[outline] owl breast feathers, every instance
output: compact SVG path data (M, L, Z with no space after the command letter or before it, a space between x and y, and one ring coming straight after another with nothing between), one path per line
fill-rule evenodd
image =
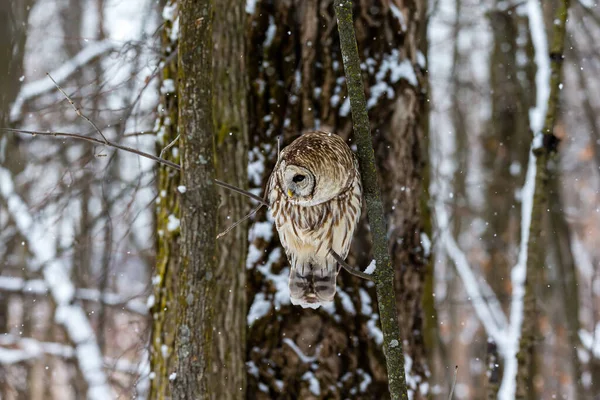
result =
M277 163L269 179L267 190L268 200L280 239L290 263L289 285L292 304L315 308L324 303L333 301L336 290L336 279L339 269L336 260L329 254L330 248L344 259L348 253L355 228L360 217L362 200L362 191L358 163L354 155L342 138L334 134L322 132L309 132L299 137L281 152Z

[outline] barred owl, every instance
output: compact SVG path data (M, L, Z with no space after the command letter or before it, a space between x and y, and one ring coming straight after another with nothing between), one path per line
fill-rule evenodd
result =
M344 259L348 253L355 228L360 217L362 201L362 191L358 163L354 155L342 138L334 134L322 132L310 132L304 134L282 150L267 186L268 200L278 233L290 264L289 285L292 304L315 308L324 303L333 301L336 290L336 279L339 269L337 263L329 252L330 248Z

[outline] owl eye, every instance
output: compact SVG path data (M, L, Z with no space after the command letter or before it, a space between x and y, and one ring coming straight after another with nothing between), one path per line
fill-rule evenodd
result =
M293 180L293 182L297 183L302 182L305 178L305 176L303 175L295 175L292 180Z

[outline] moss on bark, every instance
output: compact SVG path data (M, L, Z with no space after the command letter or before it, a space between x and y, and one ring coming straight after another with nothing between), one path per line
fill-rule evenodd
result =
M363 185L363 192L373 239L373 250L377 266L374 273L381 325L383 334L383 347L386 360L390 395L392 399L408 399L404 366L404 356L401 337L397 319L396 300L394 289L394 270L391 262L384 215L372 141L359 57L352 15L352 0L335 0L335 6L342 54L353 120L355 140Z
M179 259L180 233L179 229L172 230L168 228L170 218L180 219L179 196L177 188L180 184L180 172L159 163L158 167L158 195L156 205L156 265L152 280L154 304L150 308L151 321L150 356L150 369L154 377L151 381L149 398L160 400L170 398L170 388L168 377L172 371L174 359L173 352L175 333L176 302L175 301L176 281ZM176 93L163 92L158 107L158 122L157 153L177 138L178 110ZM161 34L162 59L166 61L161 73L160 86L166 80L177 80L177 64L173 57L176 44L170 38L174 20L165 20ZM171 150L164 153L163 158L179 164L178 145L174 145Z

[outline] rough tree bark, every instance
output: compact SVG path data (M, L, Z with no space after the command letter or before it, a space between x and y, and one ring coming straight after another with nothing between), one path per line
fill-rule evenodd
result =
M287 263L272 227L265 224L263 213L251 227L248 263L249 324L248 343L248 399L287 398L341 398L366 399L387 397L387 382L373 285L341 272L338 281L339 292L333 306L315 311L291 307L286 297ZM423 57L419 50L419 36L425 5L421 2L357 2L354 9L355 26L367 94L379 179L387 184L382 189L385 214L392 244L392 260L395 268L402 337L406 354L411 358L410 383L420 399L422 384L428 380L422 331L421 292L427 259L423 255L419 209L422 191L422 121L426 92ZM251 145L249 175L251 188L262 189L276 159L276 137L281 134L286 144L307 129L330 130L348 138L352 129L332 0L272 1L262 0L246 10L251 14L247 34L250 92L249 113ZM371 260L370 232L363 220L356 234L348 262L364 268Z
M526 399L534 391L530 386L532 379L532 369L536 337L536 306L535 291L539 277L543 271L543 260L541 256L542 230L542 222L548 205L548 183L549 177L548 164L557 149L558 139L554 133L554 127L558 111L561 78L567 17L570 0L561 0L557 8L553 24L553 34L549 57L551 65L550 92L546 116L542 132L534 132L541 139L538 147L533 150L536 157L536 168L535 187L529 236L527 262L527 278L525 286L524 307L524 315L521 338L519 344L516 395L516 399Z
M241 188L248 188L247 168L248 160L247 76L245 65L245 0L220 0L215 2L213 42L214 90L213 97L216 144L216 178ZM215 331L213 336L214 358L210 379L216 389L209 397L217 400L242 398L245 394L246 380L245 366L246 356L246 287L247 224L243 224L218 240L218 261L216 265L215 278L217 284L213 293L215 303L219 305L213 320ZM244 216L250 202L246 197L220 188L221 199L218 224L221 231Z
M172 396L177 400L205 398L212 388L210 373L213 366L213 316L221 308L214 296L216 282L216 226L217 198L215 185L213 117L212 112L212 87L213 83L212 62L212 29L213 5L211 0L182 0L178 2L180 30L178 49L178 127L182 152L182 182L187 189L181 198L181 242L179 263L177 301L177 330L174 350L177 357L175 369L176 376L172 377Z
M179 145L187 156L183 161L183 174L191 174L200 183L191 183L189 175L181 186L179 173L171 168L159 168L159 193L157 211L157 269L153 279L154 291L152 314L151 369L154 374L150 397L160 399L169 398L172 394L186 397L199 392L202 398L226 399L243 397L246 376L245 369L245 261L247 250L247 235L243 225L222 238L216 247L214 221L218 207L219 228L223 229L243 216L248 207L246 198L230 191L220 190L221 200L218 205L211 184L206 183L212 173L210 167L214 162L216 177L242 188L247 185L247 159L248 147L245 62L244 53L244 1L233 0L216 4L214 9L207 3L187 11L196 13L196 18L182 16L188 4L173 0L167 4L163 14L165 18L162 36L163 60L158 125L159 151L173 144L162 156L179 163ZM178 375L174 382L176 388L179 380L201 378L196 382L186 381L178 394L172 392L169 377L186 362L179 359L187 330L180 328L179 353L174 353L175 328L186 320L185 314L194 313L195 307L200 307L200 316L190 326L190 344L200 336L205 341L193 343L197 346L189 356L204 363L201 373ZM199 212L199 218L192 221L194 231L188 231L188 235L202 235L200 239L188 238L188 245L182 242L176 222L181 218L183 232L185 218L196 217ZM177 25L181 26L181 34L194 35L180 38L179 51L175 30ZM214 15L214 28L205 32L202 25L210 23L209 15ZM203 246L204 259L192 262L199 256L189 251L198 251ZM202 290L191 304L190 291ZM210 64L214 74L205 73L206 63ZM194 29L211 36L212 43ZM191 273L200 283L189 283ZM183 132L201 136L187 136L187 148ZM217 154L212 162L213 146L215 142ZM193 25L183 31L184 23ZM214 139L205 138L210 132ZM187 120L180 120L184 112Z

